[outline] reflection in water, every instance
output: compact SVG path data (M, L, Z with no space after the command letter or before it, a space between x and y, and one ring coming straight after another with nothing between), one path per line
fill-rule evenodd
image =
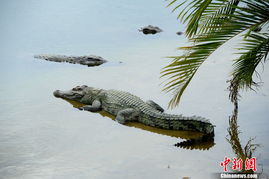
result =
M260 144L252 144L253 140L253 138L250 138L244 148L242 146L239 137L240 132L238 129L237 119L238 113L238 106L237 99L235 103L235 107L232 115L229 120L229 124L227 140L230 143L234 153L236 154L237 158L241 158L243 161L243 170L240 172L245 173L254 173L254 171L252 170L244 170L245 168L245 164L246 158L252 158L252 155L253 153L259 145Z
M190 131L183 131L169 130L157 128L145 125L141 123L137 122L129 122L123 125L125 125L131 127L133 127L148 131L159 134L178 138L187 139L186 141L180 142L174 145L177 147L179 147L192 150L195 149L203 150L207 150L214 146L215 145L214 140L214 136L212 135L204 135L203 133ZM75 101L64 99L66 101L70 103L74 108L78 108L83 106L86 105ZM115 121L115 116L112 115L104 111L100 111L102 112L96 112L98 113L105 117L108 117Z

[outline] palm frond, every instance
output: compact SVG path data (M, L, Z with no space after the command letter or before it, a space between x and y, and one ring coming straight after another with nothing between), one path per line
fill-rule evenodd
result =
M184 23L188 22L187 25L186 32L186 36L190 38L196 36L198 31L202 31L199 33L208 28L204 27L204 26L209 23L212 19L212 17L214 17L220 14L233 14L235 8L239 2L239 0L234 0L230 1L226 0L191 0L193 1L186 0L175 7L172 11L173 12L175 11L184 5L186 6L181 10L181 11L178 16L179 19ZM170 6L177 2L177 0L173 0L172 2L167 5Z
M253 75L257 66L264 61L264 63L267 59L267 57L269 50L269 34L267 33L252 33L249 37L249 38L244 40L243 47L244 51L246 52L242 52L240 57L234 61L234 65L233 63L234 68L232 74L233 77L237 79L239 87L240 88L251 88L251 86L256 83L253 80Z
M257 32L257 29L262 28L269 22L269 1L261 0L199 0L189 0L179 5L187 4L179 16L189 23L188 24L186 32L189 37L193 37L190 39L195 45L178 48L183 50L183 55L174 58L172 62L163 69L162 73L162 77L167 76L169 81L165 86L164 91L173 91L174 95L169 103L169 107L175 107L179 102L184 91L199 68L208 57L221 46L236 36L244 34L245 38L251 41ZM170 5L174 4L177 1L173 1ZM239 6L240 2L242 6Z

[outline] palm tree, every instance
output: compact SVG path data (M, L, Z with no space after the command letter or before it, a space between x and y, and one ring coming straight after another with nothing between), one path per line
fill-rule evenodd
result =
M237 109L237 99L239 95L239 90L244 89L251 89L258 84L253 81L253 75L256 71L256 67L260 64L268 60L267 55L269 51L269 0L186 0L182 1L178 4L178 0L172 0L167 6L175 6L173 12L180 9L178 17L182 22L187 24L185 34L193 45L178 48L183 51L183 55L170 57L174 60L162 70L162 77L168 77L168 82L165 84L164 91L168 92L173 91L174 95L169 103L169 107L173 107L177 106L184 91L203 62L215 51L234 37L241 36L242 41L239 53L240 57L234 60L230 83L229 87L231 100Z

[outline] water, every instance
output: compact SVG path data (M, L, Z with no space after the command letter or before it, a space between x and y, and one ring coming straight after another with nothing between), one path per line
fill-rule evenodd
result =
M81 112L65 101L55 98L51 93L56 89L69 89L75 86L84 84L105 89L117 89L127 91L136 95L145 100L152 99L162 106L167 107L170 96L161 91L160 69L170 61L164 57L178 54L176 47L186 44L186 39L182 36L175 35L179 31L183 31L184 27L176 19L176 14L171 14L169 9L165 7L168 2L150 0L146 2L141 0L130 2L119 0L112 1L96 0L61 0L57 1L49 0L33 0L0 1L0 80L1 84L0 89L1 98L0 105L0 178L44 179L73 178L95 178L99 179L110 178L114 179L123 178L180 178L187 176L194 178L209 178L212 173L223 171L219 164L225 156L236 157L225 138L227 134L228 118L232 111L232 106L229 101L226 80L231 69L230 50L228 46L212 56L201 68L186 91L179 107L168 112L187 115L199 115L210 119L215 126L215 145L208 150L188 150L172 146L182 139L121 125L112 120L97 113ZM268 66L265 65L265 70L261 75L264 83L260 91L243 93L239 111L239 125L242 132L240 136L243 145L248 141L249 137L256 137L254 142L262 144L253 155L257 157L259 172L263 168L264 173L268 173L269 169L268 116L269 93ZM98 55L108 60L107 64L91 68L78 65L48 62L33 58L33 54L47 54L76 55ZM158 26L165 31L159 34L146 36L138 32L139 28L149 24Z

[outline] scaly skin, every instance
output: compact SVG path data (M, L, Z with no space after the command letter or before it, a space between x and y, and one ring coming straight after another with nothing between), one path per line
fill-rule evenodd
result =
M86 105L79 109L95 112L103 110L111 114L116 116L116 120L120 123L123 124L129 121L137 121L149 126L165 129L174 130L181 130L201 132L211 137L214 136L214 126L207 120L201 117L191 116L193 117L185 117L181 115L173 115L162 112L165 111L157 104L152 101L145 102L138 97L126 92L114 90L107 90L89 87L85 86L78 86L68 91L63 91L57 90L54 92L54 96L76 101Z
M35 55L34 58L45 59L43 60L58 62L65 62L74 64L78 64L90 66L97 66L102 64L106 62L107 61L102 58L103 57L90 55L88 56L74 56L56 55Z

